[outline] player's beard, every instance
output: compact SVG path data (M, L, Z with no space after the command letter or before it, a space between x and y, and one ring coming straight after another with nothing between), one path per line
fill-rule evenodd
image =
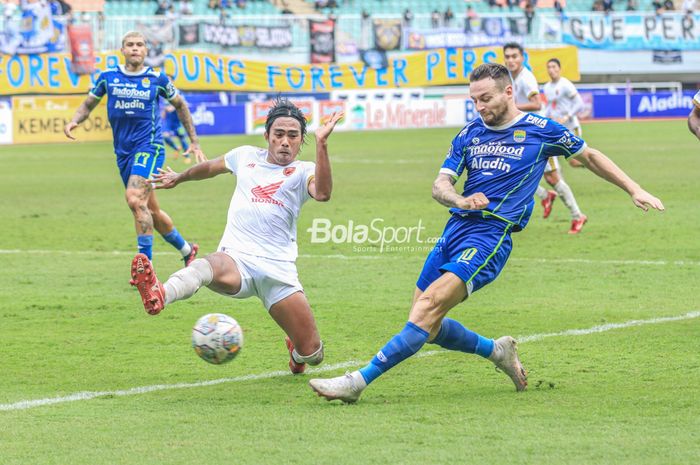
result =
M481 115L484 123L490 126L500 126L507 122L506 120L508 113L508 102L504 101L494 109L487 112Z

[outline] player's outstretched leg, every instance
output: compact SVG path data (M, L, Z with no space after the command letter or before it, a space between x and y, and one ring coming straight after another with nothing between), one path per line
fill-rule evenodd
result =
M492 354L488 357L496 366L510 377L514 384L517 391L522 391L526 389L527 385L527 374L519 359L517 351L517 342L510 336L504 336L495 340L494 348Z
M537 186L536 195L541 200L541 204L543 208L543 218L548 218L551 213L554 200L557 198L557 193L554 191L545 189L541 186Z
M210 285L214 278L214 272L212 266L208 260L204 259L196 259L188 266L172 274L163 285L163 289L165 294L165 304L169 304L179 300L187 299L196 293L201 287Z
M132 279L130 283L138 289L146 312L152 315L157 315L164 308L165 302L165 297L163 287L156 275L151 262L145 254L138 253L134 258L131 265L131 275Z
M302 286L298 283L298 287L290 285L277 296L271 297L273 302L283 295L291 291L292 293L286 296L269 306L270 315L286 334L285 342L289 355L289 369L294 374L300 374L304 372L307 364L314 366L319 364L323 361L324 355L323 344L320 338L313 314L305 294L300 290ZM274 291L268 295L274 295Z

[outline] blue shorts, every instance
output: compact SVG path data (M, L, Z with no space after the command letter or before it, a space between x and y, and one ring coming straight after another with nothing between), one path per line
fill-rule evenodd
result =
M495 279L505 265L512 248L511 225L496 219L485 219L465 218L454 214L447 223L441 238L428 256L417 282L417 287L423 291L433 282L439 278L443 272L451 272L460 277L467 284L468 295L481 288Z
M153 174L157 172L157 170L163 166L165 158L163 147L159 145L153 145L151 146L135 150L133 155L117 156L116 160L124 186L126 186L130 176L135 175L148 179Z

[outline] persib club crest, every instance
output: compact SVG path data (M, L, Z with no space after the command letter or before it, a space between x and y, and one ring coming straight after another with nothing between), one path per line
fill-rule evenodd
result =
M151 83L149 78L146 77L142 79L141 83L144 88L149 88Z
M515 130L513 134L513 138L515 142L520 143L524 142L526 139L526 131L522 130Z
M295 172L296 167L288 167L283 170L283 174L286 176L289 176Z

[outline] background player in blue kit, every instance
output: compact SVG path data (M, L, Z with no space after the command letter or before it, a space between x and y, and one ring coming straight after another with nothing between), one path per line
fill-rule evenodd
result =
M147 49L144 36L138 32L129 32L123 37L121 50L126 64L106 70L100 74L89 94L64 129L65 136L75 139L70 132L86 119L104 96L108 96L108 118L113 131L113 143L122 180L126 188L125 198L134 216L139 252L152 258L153 232L154 228L172 245L180 251L186 264L191 263L195 258L199 246L186 242L175 227L170 217L161 210L149 179L164 163L164 151L158 102L161 96L167 99L174 107L190 138L190 152L194 153L198 162L207 160L200 148L190 112L176 88L165 74L144 65Z
M627 192L638 208L664 210L662 202L644 190L601 152L586 145L584 141L555 121L518 110L513 99L513 83L505 66L489 62L478 67L470 74L470 94L481 117L469 123L454 139L433 187L433 198L450 209L451 215L440 240L427 258L418 280L408 321L403 330L389 341L365 367L341 377L309 380L312 389L328 400L339 399L345 402L355 402L367 385L392 367L414 354L428 341L448 349L477 354L490 360L510 377L519 392L527 387L526 373L519 360L515 340L508 335L493 341L471 331L455 320L445 318L449 310L495 279L505 265L511 250L511 233L519 231L526 226L534 206L533 196L549 158L554 156L577 157L591 171ZM467 178L461 196L454 188L457 179L466 170Z
M164 106L163 115L164 126L163 129L163 137L165 144L175 150L175 154L173 158L177 159L182 150L185 164L191 164L191 159L189 152L189 143L187 133L180 120L175 107L167 102ZM180 143L180 148L176 143L175 138L179 139ZM180 92L180 96L184 99L184 95Z

